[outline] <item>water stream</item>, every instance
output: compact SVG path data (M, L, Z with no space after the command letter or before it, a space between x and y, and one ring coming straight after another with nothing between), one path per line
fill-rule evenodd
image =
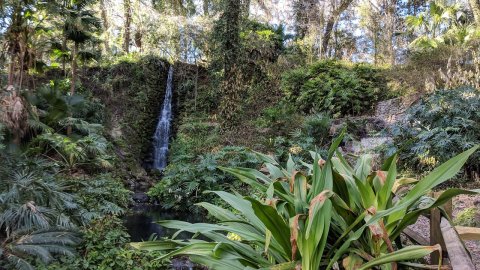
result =
M157 125L156 130L154 136L154 154L153 169L162 170L166 167L167 163L168 148L170 132L170 125L172 117L172 106L173 74L173 66L170 66L168 74L165 96L159 121Z

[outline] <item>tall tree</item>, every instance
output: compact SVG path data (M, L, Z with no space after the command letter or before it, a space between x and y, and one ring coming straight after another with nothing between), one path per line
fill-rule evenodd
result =
M325 27L323 35L322 50L322 54L323 56L327 56L328 49L330 40L331 39L332 31L336 22L337 22L340 16L350 5L353 1L354 0L341 0L340 4L336 7L335 8L334 6L332 11L328 17Z
M204 16L208 16L209 14L209 9L210 1L208 0L203 0L202 4L203 4L202 6L203 10L203 14Z
M224 73L222 89L223 93L220 109L222 120L222 128L227 129L232 127L236 123L240 104L241 102L239 92L240 90L237 83L239 78L240 71L239 69L240 35L240 29L242 9L240 1L236 0L225 0L224 10L219 21L222 31L221 43L220 46L223 53L223 69Z
M125 53L129 53L130 44L131 36L131 29L132 13L132 9L131 0L125 0L123 1L124 13L124 32L123 45L123 49Z
M80 46L93 38L93 34L101 28L101 22L95 15L94 11L89 9L90 0L78 0L72 2L67 8L67 13L65 14L64 33L66 39L73 42L71 69L71 86L70 91L72 96L75 92L75 88L78 75L77 73L78 55Z
M2 15L4 19L2 20L10 22L3 26L6 31L4 36L8 53L9 60L8 75L8 85L21 84L21 82L25 68L24 61L26 56L28 35L35 31L31 26L31 22L38 3L32 0L14 0L12 1L7 1L0 3L0 5L3 9Z
M109 23L107 11L105 1L107 0L101 0L99 1L100 7L100 11L104 29L106 34L104 40L105 52L108 52L110 48L109 39L110 39L109 30Z
M389 64L393 66L395 63L396 58L394 44L394 39L396 27L396 20L397 0L385 0L385 12L386 16L385 21L386 19L385 26L385 33L386 37L385 37L387 48L386 52Z

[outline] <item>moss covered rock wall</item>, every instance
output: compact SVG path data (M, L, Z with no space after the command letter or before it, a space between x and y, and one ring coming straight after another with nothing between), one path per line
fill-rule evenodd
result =
M88 75L82 78L82 85L86 88L91 89L95 97L103 101L108 115L106 125L113 140L117 147L117 152L122 159L135 161L147 167L151 159L152 139L163 101L168 73L169 63L161 58L150 56L146 56L134 61L125 61L106 67L89 70Z

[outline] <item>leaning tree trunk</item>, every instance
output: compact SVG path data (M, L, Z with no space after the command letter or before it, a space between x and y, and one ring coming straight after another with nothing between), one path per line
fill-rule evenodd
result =
M131 23L132 15L131 0L124 0L124 15L125 19L124 26L124 34L123 49L125 53L129 53L129 49L131 36Z
M480 27L480 1L478 0L469 0L469 2L473 15L474 15L475 23L478 26L476 27Z
M342 0L342 1L338 7L334 9L328 18L325 28L323 37L322 48L322 55L326 57L328 52L328 48L332 33L334 25L338 20L340 16L350 5L353 1L354 0Z

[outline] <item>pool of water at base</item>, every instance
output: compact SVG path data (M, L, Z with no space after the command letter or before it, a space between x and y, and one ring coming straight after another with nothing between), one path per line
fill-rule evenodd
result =
M177 230L165 228L155 223L156 221L163 220L179 220L193 223L206 221L202 217L188 212L178 212L166 210L160 206L152 205L136 205L130 209L130 213L124 217L124 224L131 238L131 242L145 241L149 239L152 235L156 235L158 238L163 237L171 237ZM178 235L177 239L188 239L193 235L187 232L183 232Z
M124 217L124 224L131 238L132 242L146 241L153 235L159 237L170 237L177 231L175 230L165 228L155 223L156 221L163 220L180 220L192 223L203 222L206 220L200 216L187 212L178 212L166 210L159 206L153 205L136 205L131 208L129 214ZM178 258L172 259L170 269L177 270L205 270L206 268L202 266L194 264L185 257L180 257ZM176 239L190 239L193 234L187 232L183 232L178 235Z

